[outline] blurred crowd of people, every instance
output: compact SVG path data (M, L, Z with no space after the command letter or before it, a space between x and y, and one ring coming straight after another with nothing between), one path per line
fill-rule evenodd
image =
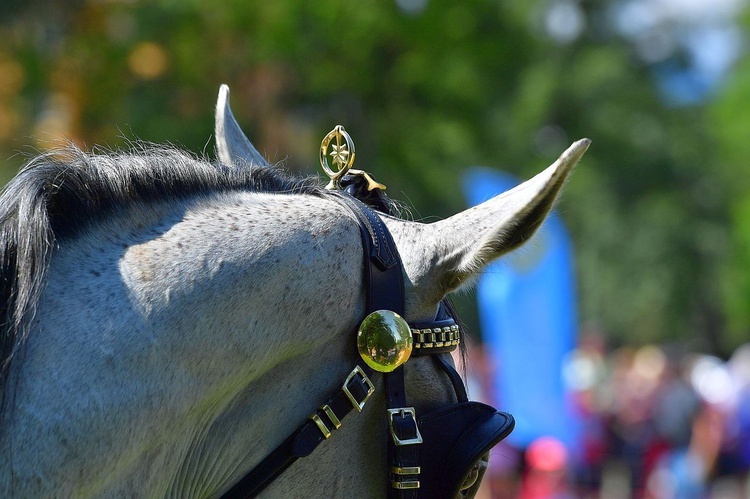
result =
M583 340L561 367L580 426L579 444L571 448L551 436L541 436L522 450L504 442L494 449L481 493L484 497L533 499L550 498L696 498L727 499L750 497L750 344L738 348L726 361L710 355L687 353L676 347L649 345L638 348L623 347L607 352L601 339L593 337ZM484 382L492 376L481 376L475 389L486 394L493 391ZM489 399L502 409L502 404Z

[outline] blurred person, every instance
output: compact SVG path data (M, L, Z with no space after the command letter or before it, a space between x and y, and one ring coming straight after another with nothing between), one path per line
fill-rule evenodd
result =
M643 497L647 477L652 456L657 452L659 443L655 438L651 410L657 397L658 389L666 362L663 352L656 346L647 345L637 350L625 347L616 350L612 355L612 374L608 412L608 425L611 454L615 459L613 463L619 471L628 473L627 479L634 497Z
M652 410L652 418L654 433L653 444L645 463L646 497L655 499L668 498L699 498L704 496L706 479L715 459L717 446L721 435L712 430L710 418L703 414L703 405L698 393L680 372L678 362L672 361L667 363L658 387Z
M567 470L569 465L568 452L563 443L552 437L540 437L533 442L526 451L524 457L525 468L523 473L520 499L562 499L574 497L570 489L567 474Z
M730 404L725 404L724 419L724 432L721 446L717 460L715 472L717 479L712 489L725 490L737 490L745 498L750 492L747 486L748 476L750 469L750 344L745 344L736 349L726 364L732 383L733 391Z
M605 359L606 345L602 334L594 330L587 330L582 333L579 345L569 356L564 365L564 378L571 394L574 398L574 404L581 423L581 449L571 457L571 471L577 497L597 497L602 481L602 475L608 452L607 430L602 408L602 396L608 392L606 381L606 364Z

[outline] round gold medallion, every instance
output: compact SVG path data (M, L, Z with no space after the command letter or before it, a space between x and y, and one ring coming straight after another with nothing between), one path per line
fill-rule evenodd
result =
M413 341L411 331L406 321L396 313L386 310L379 310L368 315L362 322L358 331L357 340L358 350L365 363L373 369L380 372L391 372L408 360L411 354Z

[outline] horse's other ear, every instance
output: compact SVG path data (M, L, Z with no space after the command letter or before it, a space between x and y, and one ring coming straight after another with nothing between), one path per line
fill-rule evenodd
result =
M531 179L500 195L445 220L431 224L428 238L443 246L449 256L443 267L445 273L441 278L445 292L456 289L482 271L490 262L521 245L531 237L541 225L551 209L572 169L586 151L590 143L587 138L574 143L549 167Z
M229 103L229 87L223 83L220 88L216 106L215 121L215 132L216 142L219 159L222 163L229 165L237 164L237 160L240 159L252 164L264 166L268 166L268 162L255 148L242 131L231 110Z

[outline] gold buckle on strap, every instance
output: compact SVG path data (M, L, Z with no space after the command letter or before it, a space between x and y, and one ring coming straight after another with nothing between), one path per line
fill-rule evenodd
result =
M317 413L313 413L310 417L316 424L326 439L331 437L332 433L326 425L318 415Z
M342 387L342 390L351 402L357 411L361 412L370 396L374 393L375 389L373 384L359 365L356 365L355 367L347 377ZM361 402L356 399L349 389L347 385L353 380L355 376L360 376L362 381L367 387L367 393Z
M419 479L412 479L404 480L391 480L391 487L397 489L415 489L420 488L420 484ZM421 467L415 466L417 467L392 467L390 472L394 475L401 476L410 476L417 475L417 478L421 471Z
M420 482L417 480L409 480L407 481L391 481L391 487L395 489L401 489L399 490L410 489L416 489L420 488Z
M401 408L387 409L389 417L389 430L396 446L401 446L406 445L421 444L423 441L417 422L414 407L407 407L405 408ZM400 438L396 433L393 426L394 420L394 415L398 415L402 418L405 418L407 414L411 416L414 423L414 427L416 432L416 436L411 438L405 439Z
M329 405L325 404L319 408L327 415L327 416L333 425L333 429L339 429L342 425L339 419L333 411ZM311 415L310 419L314 421L326 439L330 438L332 432L316 412Z
M421 467L418 466L414 467L395 467L395 466L391 468L391 473L399 475L419 475L421 472Z

